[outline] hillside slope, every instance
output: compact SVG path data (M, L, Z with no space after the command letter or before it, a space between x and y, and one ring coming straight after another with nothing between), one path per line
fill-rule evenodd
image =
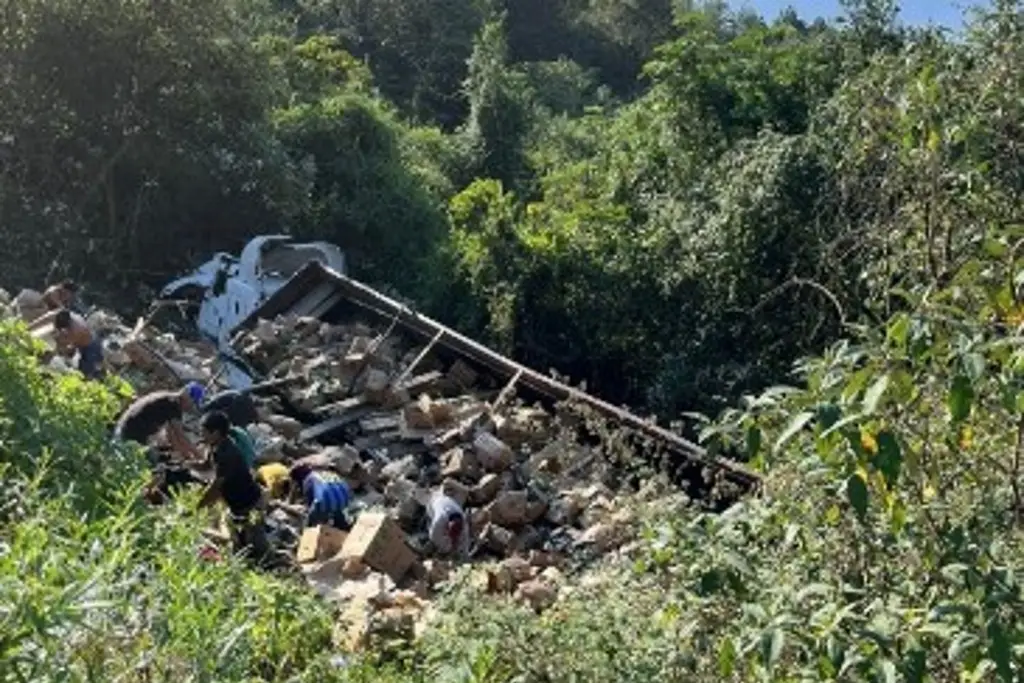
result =
M973 262L948 293L921 298L882 329L866 328L802 366L806 389L773 389L707 429L744 446L765 477L765 493L717 517L688 510L682 502L657 496L634 507L645 531L626 562L612 563L563 592L556 604L538 616L506 599L483 596L470 575L454 582L430 631L412 648L383 645L342 665L330 643L335 617L303 587L248 571L237 562L208 563L197 558L199 522L186 507L151 511L138 503L141 463L126 462L106 444L102 428L116 403L108 390L67 376L55 380L37 366L24 330L6 323L0 331L0 435L5 473L0 583L8 609L2 613L4 680L249 680L502 681L588 680L734 681L795 680L891 681L1016 680L1024 651L1021 514L1024 339L999 320L974 272L988 272L997 294L1007 265L1001 256Z

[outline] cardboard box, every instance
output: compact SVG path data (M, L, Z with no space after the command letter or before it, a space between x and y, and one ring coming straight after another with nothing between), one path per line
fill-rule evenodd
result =
M416 560L415 553L406 545L405 535L400 527L384 513L374 512L364 512L358 518L354 526L342 546L340 556L345 559L352 558L358 559L368 566L389 576L397 582L402 578Z
M346 532L336 529L328 525L323 525L307 528L303 531L298 548L296 558L299 563L304 563L318 561L324 561L338 554L345 542L348 535Z

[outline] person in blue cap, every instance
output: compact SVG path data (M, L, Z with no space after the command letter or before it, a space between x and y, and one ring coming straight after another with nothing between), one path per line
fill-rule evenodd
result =
M316 470L308 464L297 464L291 468L290 475L296 489L300 490L307 508L306 527L328 524L340 530L347 531L352 529L347 510L352 498L351 489L347 482L335 473L327 470Z
M147 394L136 399L122 414L115 427L114 434L118 440L134 442L145 447L149 444L151 438L164 430L173 450L189 461L196 461L202 459L202 454L186 435L182 424L185 413L197 409L202 404L205 393L203 386L196 382L191 382L179 391L158 391Z

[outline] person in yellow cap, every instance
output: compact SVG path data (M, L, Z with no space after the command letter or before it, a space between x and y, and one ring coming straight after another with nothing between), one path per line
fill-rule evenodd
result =
M288 467L280 463L269 463L258 468L257 473L257 480L264 489L266 489L270 497L275 499L282 500L288 498L290 489L290 471Z

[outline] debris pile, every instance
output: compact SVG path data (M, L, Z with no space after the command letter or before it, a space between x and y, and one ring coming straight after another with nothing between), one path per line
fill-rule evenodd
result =
M612 552L628 542L632 523L629 511L616 503L605 461L594 449L577 443L571 421L556 411L515 403L515 380L500 385L458 357L445 357L433 345L410 345L399 335L360 322L333 326L312 318L286 316L259 322L234 341L237 351L269 380L298 376L301 380L276 387L269 397L257 398L260 420L248 428L255 441L258 464L303 462L342 475L354 492L355 525L347 532L324 526L302 529L294 513L276 507L266 520L271 539L295 558L313 589L344 607L337 643L351 650L379 639L415 637L432 614L429 597L454 574L453 562L434 556L426 536L425 501L432 491L442 491L466 510L472 541L472 561L483 564L475 576L482 591L509 596L538 611L555 603L573 559ZM131 328L114 314L100 310L87 315L89 325L103 340L108 366L130 382L138 393L180 387L184 381L199 380L216 392L219 374L216 349L210 344L182 340L140 322ZM39 293L27 289L14 298L0 294L0 313L35 322L46 312ZM51 330L33 325L33 335L46 339ZM62 359L51 359L54 369L68 370Z
M577 444L567 422L540 407L513 404L514 385L496 386L459 358L445 359L428 346L406 344L402 338L362 323L331 325L312 318L286 316L260 321L234 343L248 362L271 378L302 376L305 381L282 388L283 400L264 405L263 420L251 429L272 446L260 457L265 461L304 457L345 477L355 491L357 504L363 511L351 533L331 532L332 541L325 544L319 530L307 530L299 556L304 560L320 560L307 565L311 581L327 596L343 600L353 591L353 581L409 588L422 599L449 577L450 565L429 558L423 502L430 491L440 490L463 505L469 518L475 559L494 559L480 579L487 592L511 594L538 610L549 605L556 597L563 570L574 556L614 551L628 540L631 521L628 512L617 507L613 491L602 482L607 476L604 460L590 448ZM316 423L310 426L280 414L285 406ZM316 439L337 445L314 446Z

